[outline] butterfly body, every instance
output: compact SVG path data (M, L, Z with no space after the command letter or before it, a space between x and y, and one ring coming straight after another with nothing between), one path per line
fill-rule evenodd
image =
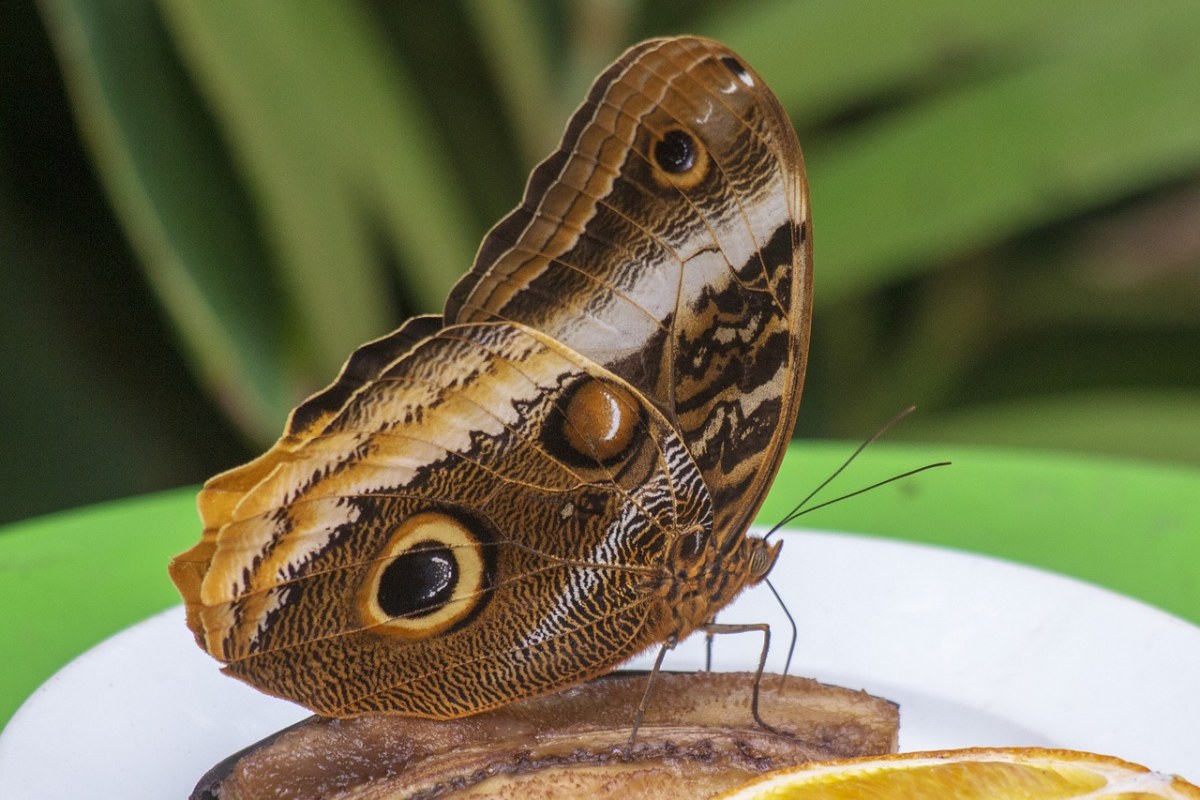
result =
M534 170L521 205L486 236L473 268L453 290L442 316L419 317L355 352L334 384L296 408L280 441L259 459L209 480L200 496L203 539L170 565L197 640L231 675L332 717L381 712L443 718L469 714L587 680L655 644L682 639L770 570L779 549L744 534L778 466L795 417L806 354L811 258L806 185L795 135L769 89L724 46L682 37L638 44L603 74L569 124L559 150Z

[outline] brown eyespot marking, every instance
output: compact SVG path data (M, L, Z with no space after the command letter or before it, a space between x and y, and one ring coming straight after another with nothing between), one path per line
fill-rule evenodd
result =
M651 160L654 166L653 177L660 186L677 188L683 190L691 189L702 181L708 172L709 158L707 150L699 140L690 133L680 128L671 128L656 138L651 148Z
M422 639L445 631L475 611L484 600L490 582L479 536L456 517L440 512L422 512L407 518L396 529L360 591L358 605L363 624L378 632L410 639Z
M587 379L574 386L562 405L561 417L548 433L559 436L573 460L608 464L621 457L630 447L641 422L641 406L628 390L615 384L596 379Z

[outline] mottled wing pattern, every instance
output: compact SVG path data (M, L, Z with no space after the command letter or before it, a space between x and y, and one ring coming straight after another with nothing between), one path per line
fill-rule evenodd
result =
M684 636L770 570L779 548L743 534L773 479L795 418L806 359L811 288L810 220L802 157L786 115L756 73L716 42L686 37L648 42L633 48L601 76L571 121L559 149L533 172L522 204L489 233L471 270L453 290L442 316L420 317L354 353L333 385L295 409L279 442L261 458L209 480L200 496L202 540L170 565L197 641L240 679L334 717L381 711L441 718L468 714L587 680L653 644Z
M200 644L242 680L333 717L383 711L444 718L475 712L592 677L668 635L673 628L668 558L676 558L682 538L710 530L712 509L698 470L666 419L626 382L539 332L508 322L438 326L430 321L432 336L389 352L385 339L352 358L336 383L296 411L285 437L262 458L213 479L201 494L204 540L172 563L172 575L188 600L189 622Z
M718 538L741 536L764 498L792 431L804 375L811 299L811 240L807 186L800 149L784 110L756 73L720 43L689 37L648 41L631 49L598 79L568 125L559 149L533 171L521 204L486 236L473 268L454 289L444 312L449 321L514 320L530 325L621 375L650 399L679 430L713 495Z

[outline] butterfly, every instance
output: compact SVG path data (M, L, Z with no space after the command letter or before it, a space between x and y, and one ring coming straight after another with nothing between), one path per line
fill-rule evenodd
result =
M812 261L808 190L800 146L780 102L744 61L717 41L678 36L636 44L600 75L569 122L558 149L533 170L520 205L486 234L471 270L453 287L441 315L419 316L353 353L334 383L293 410L281 439L261 457L208 480L199 496L202 540L169 565L196 641L235 678L331 717L387 712L439 719L464 716L583 682L657 644L674 643L712 620L741 590L765 579L780 549L746 533L779 467L798 409L808 348Z

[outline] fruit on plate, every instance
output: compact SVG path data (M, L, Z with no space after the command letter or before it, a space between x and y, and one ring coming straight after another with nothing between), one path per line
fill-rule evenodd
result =
M222 762L200 781L192 798L228 800L263 797L365 799L412 797L535 798L619 797L623 800L710 796L762 772L804 762L895 752L899 717L895 704L863 693L790 676L780 692L780 676L763 676L761 704L763 716L788 734L770 732L756 725L750 712L754 673L660 673L635 743L630 747L631 724L647 686L646 674L616 673L559 693L520 702L471 717L447 721L372 715L346 720L308 719Z
M953 797L957 800L1066 800L1070 798L1140 800L1167 798L1174 800L1200 800L1200 788L1181 778L1158 773L1109 756L1063 750L1032 748L977 748L971 749L865 757L802 765L764 774L718 796L722 800L839 800L868 797L876 800Z

